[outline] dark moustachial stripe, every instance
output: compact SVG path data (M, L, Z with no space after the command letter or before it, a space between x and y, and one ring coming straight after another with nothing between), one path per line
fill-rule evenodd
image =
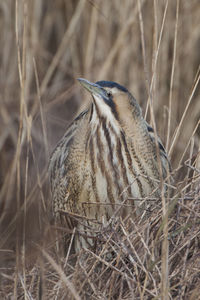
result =
M116 120L119 120L118 112L117 112L115 103L112 96L111 98L110 96L109 101L105 101L107 102L105 103L109 105L114 116Z
M113 97L112 95L108 97L110 98L108 99L103 99L104 102L110 107L113 114L117 121L119 119L118 114L116 108L115 102L113 101ZM95 100L94 98L95 108L99 118L101 118L101 114L99 110L98 106L95 101ZM90 119L92 118L91 116Z

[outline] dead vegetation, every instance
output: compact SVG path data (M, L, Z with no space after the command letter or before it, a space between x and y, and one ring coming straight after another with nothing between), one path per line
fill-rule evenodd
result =
M200 289L200 108L199 88L200 5L198 0L169 1L145 0L118 1L66 1L62 0L54 1L17 1L9 0L0 2L0 91L0 166L0 230L0 299L165 299L199 299ZM76 80L79 76L94 81L105 79L121 83L131 91L142 107L147 118L152 124L154 117L157 130L170 155L174 179L171 199L164 199L160 212L141 223L136 220L130 224L119 220L112 227L102 231L96 251L83 250L79 255L72 254L70 240L68 254L63 258L56 250L56 238L55 229L51 222L50 199L47 168L50 153L70 122L86 105L90 98L82 96ZM74 233L70 236L72 242Z

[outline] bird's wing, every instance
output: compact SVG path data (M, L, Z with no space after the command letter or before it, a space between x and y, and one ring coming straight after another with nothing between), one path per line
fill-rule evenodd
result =
M53 210L56 211L59 209L63 209L61 204L67 202L68 193L67 193L69 182L68 170L69 166L68 158L70 151L71 145L73 144L74 136L77 130L80 126L80 122L88 112L88 110L81 113L71 124L60 141L56 146L51 156L49 164L49 173L52 195L54 206ZM62 207L55 207L59 205Z
M171 167L168 156L164 147L159 137L157 136L158 147L159 147L160 152L160 156L163 169L163 174L166 178L168 171L171 171ZM145 121L149 135L153 143L155 144L156 142L154 130L149 124Z

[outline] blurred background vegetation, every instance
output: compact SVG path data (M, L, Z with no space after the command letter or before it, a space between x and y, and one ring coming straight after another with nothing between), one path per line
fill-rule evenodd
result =
M124 0L103 1L91 0L51 0L45 1L39 0L19 1L8 0L0 2L0 151L0 219L1 233L0 244L2 261L10 262L15 256L17 250L20 254L22 244L27 246L26 257L32 257L33 244L43 242L43 233L49 225L49 208L51 201L48 182L47 168L50 154L70 123L87 105L91 100L89 95L83 92L76 80L80 76L94 82L98 80L108 80L115 81L127 87L139 102L149 122L151 122L148 103L152 100L157 129L160 136L169 153L173 169L180 169L185 160L194 158L199 149L200 131L197 125L200 117L199 76L200 50L200 0L164 0ZM183 169L174 176L179 180L187 170Z

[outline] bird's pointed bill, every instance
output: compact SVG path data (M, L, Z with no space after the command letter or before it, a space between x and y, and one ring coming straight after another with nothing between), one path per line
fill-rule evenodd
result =
M80 83L80 84L92 94L103 98L103 99L108 100L108 96L106 90L104 89L99 85L95 83L93 83L83 78L79 78L77 79Z

